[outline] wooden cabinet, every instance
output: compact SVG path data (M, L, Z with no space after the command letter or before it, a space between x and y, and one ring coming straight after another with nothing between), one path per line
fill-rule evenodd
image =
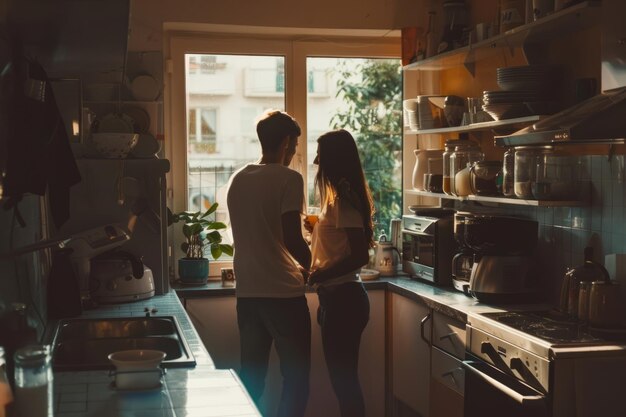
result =
M462 417L465 379L464 370L462 362L465 356L466 336L465 323L439 313L433 312L433 334L432 338L433 344L432 351L430 405L430 417Z
M237 323L236 300L234 296L186 299L186 309L199 335L218 369L234 369L239 372L240 362L239 334ZM359 375L365 399L367 417L379 417L385 414L385 290L380 290L368 291L370 302L370 320L362 336L359 363ZM320 331L316 318L318 299L316 294L307 294L307 301L311 315L312 329L312 349L311 388L306 415L308 417L339 417L339 410L335 396L330 383L322 349ZM272 348L265 395L259 408L263 415L271 416L275 415L280 396L282 379L280 375L278 357Z
M416 416L425 416L429 415L430 387L430 368L431 348L429 343L431 332L431 310L424 304L393 293L391 297L392 301L391 336L392 353L391 360L393 417Z

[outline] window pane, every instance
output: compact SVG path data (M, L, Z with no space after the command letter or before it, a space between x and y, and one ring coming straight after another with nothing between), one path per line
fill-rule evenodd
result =
M307 58L307 65L307 130L308 192L310 205L320 204L313 200L313 185L317 167L312 163L316 154L317 144L316 140L323 133L332 129L342 128L350 131L356 140L366 177L373 195L376 208L375 218L375 238L382 229L389 235L390 220L401 216L401 162L402 158L401 151L401 62L395 59L327 58Z
M268 108L284 110L284 56L188 54L186 58L186 98L188 118L187 146L188 160L188 210L204 210L214 202L219 202L216 219L228 224L225 186L232 173L247 163L257 160L261 150L256 136L254 123L256 118ZM227 243L231 243L229 232L222 235Z

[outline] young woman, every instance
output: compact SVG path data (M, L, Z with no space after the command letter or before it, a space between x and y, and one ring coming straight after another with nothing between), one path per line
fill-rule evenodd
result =
M364 176L355 141L347 130L335 130L322 135L318 140L317 156L314 162L319 165L315 183L322 204L318 223L313 227L306 219L304 225L312 234L311 240L312 262L309 284L316 287L320 305L317 316L321 331L324 353L333 388L338 400L342 417L360 417L365 415L363 397L358 377L358 360L361 335L369 319L369 299L359 276L360 269L369 262L368 249L373 246L372 198Z

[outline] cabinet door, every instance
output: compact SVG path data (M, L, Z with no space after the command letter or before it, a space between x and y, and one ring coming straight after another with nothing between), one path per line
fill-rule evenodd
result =
M433 346L432 353L432 372L430 396L430 417L463 417L464 413L463 407L464 383L464 371L462 361Z
M239 370L240 359L239 334L237 325L236 298L232 296L186 300L186 308L192 322L215 364L216 368ZM369 291L370 305L370 320L362 336L359 363L359 375L364 396L367 417L379 417L384 415L385 395L385 290ZM309 293L307 298L312 324L312 340L311 389L306 413L306 417L339 417L339 410L326 367L321 341L320 329L316 318L318 303L317 294ZM259 405L260 411L265 415L275 415L280 399L282 381L277 355L272 348L265 393Z
M398 400L421 416L429 416L430 365L431 347L421 337L422 320L430 315L430 310L423 304L396 294L392 294L393 305L392 310L392 376L394 403ZM431 329L431 321L427 320L424 327L424 334L430 341Z

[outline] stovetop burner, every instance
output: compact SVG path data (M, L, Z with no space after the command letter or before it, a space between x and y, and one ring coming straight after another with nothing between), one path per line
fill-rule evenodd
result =
M580 323L557 311L552 310L548 311L526 312L502 312L482 313L482 315L498 322L545 341L556 346L594 344L602 343L606 341L589 333L586 327Z

